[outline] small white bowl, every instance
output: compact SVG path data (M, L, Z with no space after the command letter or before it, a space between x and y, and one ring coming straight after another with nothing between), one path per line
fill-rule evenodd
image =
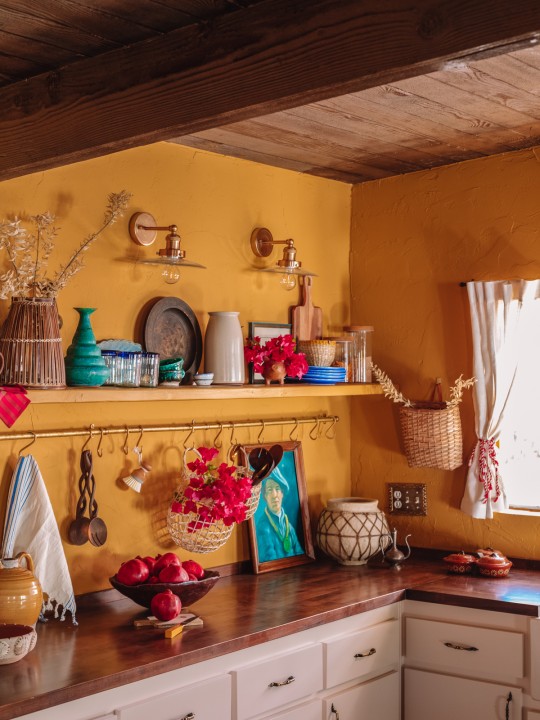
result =
M0 623L0 665L14 663L22 659L35 647L37 639L37 633L31 626L27 625Z
M201 373L194 376L194 381L197 386L207 386L212 384L214 376L214 373Z

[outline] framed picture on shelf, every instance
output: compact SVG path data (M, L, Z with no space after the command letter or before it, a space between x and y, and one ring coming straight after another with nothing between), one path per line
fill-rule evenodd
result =
M284 451L281 461L263 481L259 504L255 513L248 523L253 570L257 574L307 563L315 558L310 526L303 458L301 442L289 441L281 443ZM274 443L243 446L241 449L245 465L250 464L248 459L250 451L257 447L270 448Z
M249 339L253 339L256 337L261 337L261 344L264 344L267 340L281 336L291 334L292 324L284 324L260 322L249 322L248 329L249 335ZM249 363L249 382L252 384L264 383L264 379L261 373L255 373L253 369L253 364Z

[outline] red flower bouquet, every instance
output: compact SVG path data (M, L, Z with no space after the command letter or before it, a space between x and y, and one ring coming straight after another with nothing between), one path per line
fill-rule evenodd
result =
M199 447L197 451L199 458L186 464L190 473L187 485L171 504L171 512L187 515L191 513L197 515L197 519L191 521L188 526L188 531L193 532L205 525L221 520L228 527L246 520L247 505L252 493L251 472L246 468L214 462L218 452L217 448Z
M256 337L248 340L244 350L245 360L249 363L253 363L253 368L255 372L263 372L265 363L280 362L284 363L287 376L301 378L308 370L308 365L304 354L295 352L296 344L291 334L269 339L262 346L260 337Z

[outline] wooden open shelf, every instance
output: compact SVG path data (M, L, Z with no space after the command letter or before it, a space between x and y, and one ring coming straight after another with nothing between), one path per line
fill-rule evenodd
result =
M244 385L240 386L224 385L215 385L207 387L187 386L158 388L122 388L118 387L80 388L71 387L63 390L30 390L28 394L33 404L54 404L71 403L171 401L230 400L281 398L363 396L383 394L379 384L362 384L344 383L336 385L313 385L307 384L275 385Z

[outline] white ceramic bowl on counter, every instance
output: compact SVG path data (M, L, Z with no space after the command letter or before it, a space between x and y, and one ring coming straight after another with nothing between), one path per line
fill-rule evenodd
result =
M35 647L37 639L37 633L30 625L0 623L0 665L14 663L22 659Z

